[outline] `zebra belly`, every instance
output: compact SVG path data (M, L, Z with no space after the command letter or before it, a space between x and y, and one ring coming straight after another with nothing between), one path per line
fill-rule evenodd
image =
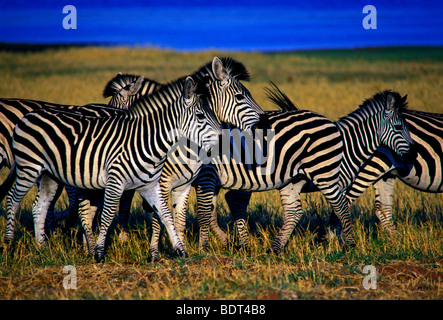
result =
M421 174L417 173L417 169L415 165L407 176L400 176L399 179L409 186L421 191L430 192L443 192L443 183L441 175L437 176L436 175L432 176L427 172L421 172Z
M405 175L399 177L403 182L412 187L422 191L431 192L443 192L443 115L416 111L411 110L404 113L408 123L410 134L416 145L417 157L409 174Z

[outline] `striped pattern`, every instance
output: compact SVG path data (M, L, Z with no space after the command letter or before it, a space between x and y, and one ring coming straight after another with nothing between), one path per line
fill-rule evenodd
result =
M35 110L43 108L65 108L73 111L81 109L86 114L92 116L96 116L101 114L106 115L114 110L108 106L96 104L97 105L86 105L81 107L69 105L64 105L40 101L25 99L16 99L0 98L0 172L6 167L11 168L14 162L12 150L12 136L15 125L28 113ZM69 200L69 207L67 211L70 212L76 207L77 199L75 188L67 188ZM49 207L49 218L46 225L51 225L54 221L54 206L58 196L55 196ZM63 186L60 185L53 191L60 195L63 190ZM39 241L40 243L45 232L36 232ZM39 200L39 195L37 195L36 204ZM61 216L66 215L63 212Z
M169 149L177 140L180 133L188 137L193 133L198 132L198 144L207 149L218 139L219 126L212 112L206 105L206 97L200 97L193 93L195 89L193 78L182 78L166 86L152 95L140 100L127 112L117 116L103 117L90 117L66 110L43 109L27 114L14 130L13 151L15 158L17 182L7 198L8 219L5 239L10 240L13 236L15 214L23 197L43 172L47 171L65 184L84 189L105 189L105 198L99 238L97 242L97 260L104 258L104 246L108 228L113 219L118 202L124 190L138 188L139 193L152 204L166 226L175 249L185 255L184 246L177 237L170 212L161 196L158 182L164 160Z
M358 198L368 186L377 181L374 185L376 197L375 202L375 212L383 227L388 230L394 230L395 228L392 219L392 208L395 178L399 178L404 183L418 190L426 192L443 192L443 114L430 113L412 110L404 110L404 116L408 124L412 140L415 142L414 149L416 156L407 158L402 157L398 157L389 150L384 148L377 151L372 158L368 160L350 188L347 195L351 202Z
M12 147L11 143L13 130L15 126L23 117L23 116L32 111L44 107L62 107L62 105L32 100L20 99L14 99L0 98L0 167L0 171L6 167L11 168L13 161Z
M205 215L207 219L199 218L199 220L207 222L202 228L202 233L207 232L208 223L215 225L216 217L209 218L210 212L214 210L214 196L217 192L217 188L222 187L231 190L226 195L229 206L237 217L236 222L241 244L247 245L245 219L246 207L249 201L247 193L237 194L232 190L259 191L281 188L280 193L283 206L285 210L285 224L272 245L273 251L280 252L302 213L298 193L318 190L322 191L337 213L344 208L342 190L352 181L364 161L372 155L379 145L384 144L391 146L397 153L404 154L408 152L411 140L407 126L402 116L402 112L406 104L405 99L395 92L385 91L367 100L354 112L335 123L335 128L339 130L340 142L334 143L327 134L322 134L314 138L318 146L309 146L302 138L307 127L317 132L316 122L308 118L307 123L291 122L282 122L283 125L273 124L276 134L274 143L286 151L271 155L276 159L275 171L265 169L266 175L259 175L249 167L238 163L221 164L220 159L216 162L218 178L213 172L206 173L204 167L195 182L199 207L199 215ZM353 243L347 209L339 219L347 224L344 230L345 241ZM276 99L279 105L288 108L288 101L284 99ZM306 171L305 166L318 169L312 172ZM294 113L301 117L307 111L299 111ZM331 188L335 180L338 184L338 189ZM315 150L318 152L311 155L305 150ZM200 238L207 242L207 236L201 234ZM273 115L268 120L273 123ZM179 236L182 233L177 226ZM221 241L226 241L223 235ZM221 234L219 228L216 233ZM280 113L283 117L286 113ZM209 210L203 213L203 209ZM338 174L337 178L333 173ZM306 183L310 180L310 185Z

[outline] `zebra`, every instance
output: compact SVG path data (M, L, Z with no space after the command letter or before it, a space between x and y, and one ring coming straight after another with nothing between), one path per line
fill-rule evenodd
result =
M218 141L219 125L212 110L208 105L209 100L203 89L201 94L195 94L195 90L200 91L193 78L188 76L170 83L155 93L137 101L127 113L105 117L94 117L79 115L66 109L39 109L26 115L15 127L13 137L14 166L7 178L9 184L16 177L15 184L7 196L7 229L5 235L5 242L11 241L14 233L15 215L22 199L42 173L46 173L43 177L49 177L48 173L62 183L82 189L104 190L105 195L95 256L97 261L103 261L107 231L113 219L118 202L124 190L135 189L149 202L161 218L168 231L175 250L182 255L186 255L186 250L177 236L168 207L161 196L158 181L167 152L180 135L191 138L201 147L207 150ZM34 209L44 222L45 214L39 215L47 201L42 200ZM50 191L45 183L41 183L40 195L45 195Z
M408 125L412 140L415 142L415 151L417 155L411 158L398 157L388 149L381 149L377 150L373 157L368 160L353 183L349 188L347 192L347 196L351 202L358 198L365 189L375 181L374 185L375 193L375 213L384 229L390 231L395 231L395 226L392 220L392 209L395 179L397 178L407 185L420 191L438 193L443 192L443 114L434 113L412 110L404 110L404 116Z
M344 195L345 187L350 184L365 160L371 156L380 144L386 145L400 155L407 154L412 143L406 123L401 115L406 106L406 97L402 97L396 92L388 90L377 94L364 101L357 110L333 124L310 111L270 112L262 116L267 118L276 133L274 141L269 142L271 146L283 146L281 150L272 150L275 161L275 171L269 170L269 175L261 175L254 171L253 167L234 162L226 164L219 158L214 160L212 165L202 167L198 177L193 183L196 188L200 229L200 238L203 247L209 246L208 239L209 224L215 229L217 235L226 243L226 235L217 225L215 211L215 198L219 188L229 189L225 196L234 218L241 246L247 246L248 242L245 220L246 208L249 201L250 192L279 189L281 200L285 212L284 225L270 247L277 253L281 251L301 217L301 205L299 193L307 190L308 180L323 193L344 225L343 233L345 244L353 246L354 241L352 235L347 201ZM288 109L288 99L280 98L276 95L275 101L281 106ZM182 235L184 230L179 230L184 224L177 224L177 234ZM180 211L177 220L184 220L184 211ZM316 129L316 133L311 133L305 128ZM251 151L243 150L245 154Z
M88 104L81 107L28 99L4 98L0 98L0 172L6 168L10 169L13 163L12 145L11 145L13 129L18 122L28 113L41 108L70 108L71 110L81 108L83 112L88 112L92 115L109 114L110 110L104 111L110 105L119 109L127 109L128 105L133 103L138 98L142 95L147 95L159 89L161 85L154 81L144 81L144 77L124 75L120 73L105 85L103 96L106 97L113 96L107 105L99 104ZM66 185L69 202L69 206L67 210L67 215L75 209L78 201L76 189ZM63 190L63 186L60 185L56 192L58 192L50 206L48 217L53 217L53 207L56 201Z
M26 99L4 98L0 98L0 173L3 169L7 168L11 169L14 162L12 150L12 136L15 125L28 113L41 108L67 108L71 110L81 108L85 112L92 116L101 114L100 112L110 113L109 106L100 104L94 104L85 105L80 107L76 106L59 104L41 101ZM68 187L67 192L69 199L69 207L68 212L73 210L77 201L75 189ZM63 188L57 189L58 196L62 192ZM49 210L52 211L54 202Z

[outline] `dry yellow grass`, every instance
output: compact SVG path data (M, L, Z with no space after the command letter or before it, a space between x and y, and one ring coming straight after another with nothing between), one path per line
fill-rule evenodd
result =
M353 251L343 252L337 240L321 245L313 244L313 238L316 228L327 222L331 209L319 193L302 195L305 214L301 222L303 233L292 236L284 253L278 256L268 253L271 241L282 223L282 212L277 191L254 194L249 208L250 248L246 251L236 251L232 245L224 249L212 236L210 252L202 252L198 246L197 221L195 214L195 194L191 194L187 238L188 258L175 258L167 237L162 238L161 260L156 263L149 262L150 217L141 211L139 197L134 201L130 241L124 245L112 236L105 264L94 264L93 259L83 253L76 228L70 235L62 234L60 229L52 235L45 247L39 248L33 239L30 210L35 191L31 191L23 203L16 234L18 239L13 247L6 247L1 239L0 268L0 299L443 299L443 195L421 193L397 182L394 203L394 214L399 234L392 236L380 230L373 212L373 191L369 188L351 209L357 246ZM51 49L35 52L0 52L0 67L4 79L0 83L0 96L37 99L61 103L80 104L107 101L100 96L106 82L120 71L144 75L159 81L167 81L192 72L215 55L233 57L245 63L251 73L252 81L246 85L261 106L266 109L275 109L266 99L263 89L271 79L302 108L311 109L335 120L354 110L362 101L378 91L390 88L409 95L410 108L443 113L443 50L439 48L400 48L373 50L284 53L269 54L208 52L188 53L136 48L85 48ZM367 290L362 287L364 265L374 265L377 269L377 290ZM220 225L232 235L232 222L222 191L218 203ZM73 264L77 270L77 290L63 289L63 268ZM0 239L5 229L4 210L0 218ZM58 211L66 207L66 197L59 201Z

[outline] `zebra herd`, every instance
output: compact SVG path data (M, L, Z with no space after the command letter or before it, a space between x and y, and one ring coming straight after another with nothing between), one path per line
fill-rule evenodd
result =
M300 193L320 190L332 208L331 229L342 236L345 248L355 246L348 206L372 183L376 189L375 212L384 228L393 229L392 216L393 183L397 177L410 186L428 192L443 192L443 115L407 110L406 96L390 90L383 91L364 101L355 111L335 122L312 111L298 109L276 85L267 90L268 96L281 110L264 112L241 81L249 81L249 72L243 64L232 58L212 59L192 74L168 83L162 83L140 76L120 73L106 85L103 95L110 98L109 105L93 104L82 106L62 105L23 99L0 99L0 170L9 167L10 172L0 188L0 199L7 198L5 243L14 240L15 218L22 199L34 184L38 182L38 193L32 208L36 240L42 244L45 240L45 222L52 217L54 204L65 187L69 197L69 220L74 221L79 216L84 233L85 247L99 261L104 260L106 237L119 205L119 222L122 228L121 237L127 237L127 222L135 190L142 196L145 208L153 211L150 253L153 260L158 259L160 230L164 226L175 250L182 256L186 255L184 236L187 201L192 186L196 191L200 232L200 246L209 247L209 229L213 230L223 244L227 244L227 234L217 225L216 198L221 187L228 190L225 197L232 214L241 246L248 247L248 236L245 220L251 192L278 189L284 213L284 224L270 246L275 253L281 252L302 215ZM101 206L99 235L96 242L91 222ZM171 197L172 213L167 205Z

